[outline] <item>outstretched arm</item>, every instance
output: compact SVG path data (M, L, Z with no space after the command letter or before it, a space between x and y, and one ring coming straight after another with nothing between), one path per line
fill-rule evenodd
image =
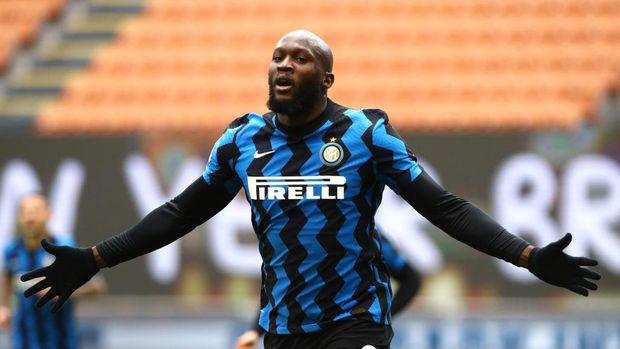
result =
M110 267L153 251L174 241L186 234L224 208L236 195L221 187L210 185L201 176L175 198L154 210L133 227L125 232L110 238L90 248L75 248L67 246L55 246L43 239L42 244L44 249L56 257L55 261L49 266L25 274L20 278L24 281L39 277L45 278L24 292L25 296L29 297L36 293L49 287L47 293L37 301L37 306L41 307L51 299L57 296L58 300L51 311L57 312L75 290L89 280L104 266Z
M519 266L528 268L532 273L544 281L565 288L587 297L588 290L595 290L597 285L585 279L600 280L600 275L582 267L596 265L597 261L583 257L577 258L565 254L562 250L567 246L571 239L569 235L539 250L522 239L509 233L498 223L472 204L448 192L428 176L419 165L415 157L389 122L387 115L381 110L363 110L373 124L361 138L370 146L378 174L390 187L398 193L413 207L432 223L456 239L469 245L483 252Z
M399 183L400 195L416 210L433 224L447 233L454 238L478 250L516 265L521 254L529 244L524 240L507 232L504 228L474 205L469 202L450 193L433 180L426 172L424 170L409 184L403 182Z
M444 189L423 171L408 185L401 185L401 196L413 207L432 223L456 239L467 244L472 247L485 253L502 259L515 265L527 268L540 279L551 284L565 288L587 297L589 290L597 290L597 285L585 279L599 280L601 275L582 267L598 265L596 261L585 257L574 257L564 254L563 250L571 241L570 233L557 241L542 248L536 248L521 238L510 233L476 206L458 197Z
M133 227L123 233L103 241L95 246L96 252L100 255L100 259L108 268L123 262L151 252L164 246L180 238L213 216L225 207L234 197L236 193L230 194L224 189L210 185L201 177L195 181L179 195L151 212Z

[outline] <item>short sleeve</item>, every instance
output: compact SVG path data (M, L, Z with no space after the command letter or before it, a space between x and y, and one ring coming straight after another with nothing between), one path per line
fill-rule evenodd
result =
M372 140L372 147L373 157L376 168L381 180L385 182L395 192L400 193L399 187L410 183L423 171L419 165L416 158L397 132L390 124L387 116L383 111L375 109L364 111L376 120L373 127Z
M237 131L245 125L243 117L236 120L228 127L214 145L210 154L208 162L203 175L204 180L210 185L221 188L225 188L228 193L235 194L240 190L242 184L234 170L235 159L239 156L240 153L235 141Z

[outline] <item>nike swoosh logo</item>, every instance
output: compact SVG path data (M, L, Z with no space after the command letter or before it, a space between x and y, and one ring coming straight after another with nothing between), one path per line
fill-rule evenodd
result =
M257 150L254 154L254 158L257 159L273 153L276 151L272 150L267 152L261 153L260 154Z

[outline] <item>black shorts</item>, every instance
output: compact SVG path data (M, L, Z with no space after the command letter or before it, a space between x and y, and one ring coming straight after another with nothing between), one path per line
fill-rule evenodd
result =
M264 339L264 348L267 349L374 349L389 349L393 334L391 326L387 325L381 325L365 320L344 320L333 323L333 325L319 332L300 334L282 335L266 333Z

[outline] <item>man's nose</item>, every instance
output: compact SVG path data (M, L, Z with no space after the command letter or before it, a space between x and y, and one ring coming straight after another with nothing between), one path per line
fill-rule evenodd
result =
M293 67L292 68L291 59L288 57L286 57L280 61L277 67L278 71L288 72L292 71Z

